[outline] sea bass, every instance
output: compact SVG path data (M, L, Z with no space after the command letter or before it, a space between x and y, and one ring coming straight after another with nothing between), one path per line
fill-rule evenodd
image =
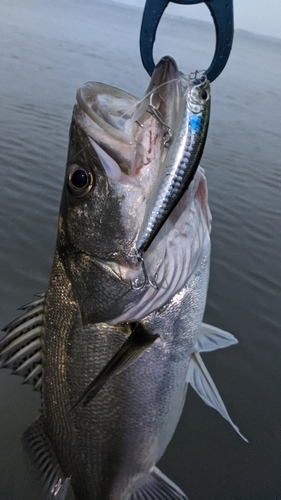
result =
M25 308L23 314L5 328L6 334L0 345L1 366L10 368L42 393L42 406L39 419L24 433L23 442L44 484L44 499L63 500L70 484L77 500L187 499L186 495L155 466L174 433L181 414L189 382L207 404L215 408L239 431L232 422L199 353L229 346L238 342L231 334L202 323L209 277L211 215L208 206L206 179L202 168L198 168L191 183L149 246L141 261L136 250L136 242L142 227L149 201L163 175L161 170L168 154L167 129L172 138L182 112L178 109L187 85L173 60L166 56L156 67L144 98L140 101L123 91L104 84L90 82L78 91L71 124L66 172L60 209L56 250L48 290ZM156 115L149 107L152 93Z

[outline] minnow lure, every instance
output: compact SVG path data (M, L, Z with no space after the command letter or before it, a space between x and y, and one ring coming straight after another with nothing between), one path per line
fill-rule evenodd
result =
M203 152L207 135L210 113L210 84L205 74L201 77L195 72L188 77L181 75L178 82L181 87L181 97L177 119L173 134L165 124L158 111L153 104L153 93L150 97L149 112L163 125L164 133L164 145L169 148L167 154L160 171L160 180L155 187L148 203L143 223L137 239L136 248L139 261L143 260L142 255L148 248L171 213L190 184L198 166Z

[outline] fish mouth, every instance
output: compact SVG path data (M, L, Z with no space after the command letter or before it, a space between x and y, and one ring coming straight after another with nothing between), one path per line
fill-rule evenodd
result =
M164 56L156 66L145 94L140 100L124 91L108 85L96 82L88 82L76 92L77 104L74 108L74 119L77 125L87 136L90 143L98 156L105 171L107 177L111 183L134 187L138 190L139 196L135 203L139 215L132 243L132 253L130 258L132 265L138 265L136 247L137 230L139 231L144 218L144 214L149 201L159 182L161 168L167 155L169 139L173 132L177 122L181 94L183 90L180 81L182 74L178 69L176 62L170 56Z
M179 103L179 90L178 81L180 73L174 60L166 55L156 66L144 97L140 100L124 91L108 85L94 82L88 82L76 92L77 104L74 110L74 116L78 125L82 128L89 138L94 148L98 147L111 158L106 160L111 166L106 173L111 178L122 180L122 173L126 174L128 183L133 179L141 184L146 184L145 195L149 198L149 190L147 186L148 176L146 171L149 171L150 180L149 185L155 184L155 178L167 152L167 131L174 129ZM153 116L151 109L156 109L162 123ZM99 149L98 154L102 153Z
M111 86L90 81L77 91L77 104L74 109L74 117L77 126L84 131L98 156L108 178L112 185L125 187L124 205L121 216L124 220L124 230L128 231L126 224L128 213L134 213L136 223L128 238L130 242L131 254L125 266L122 261L109 259L106 263L118 277L131 285L132 290L142 290L142 300L132 300L125 308L122 314L108 322L114 324L129 321L137 321L146 314L158 309L180 290L195 271L203 254L209 256L209 237L211 216L208 208L206 179L203 170L199 167L188 189L170 215L145 254L144 269L136 251L136 242L151 194L159 182L159 174L168 150L169 134L173 134L176 125L181 99L182 86L180 82L182 75L173 59L165 56L156 66L144 97L140 100L128 93Z

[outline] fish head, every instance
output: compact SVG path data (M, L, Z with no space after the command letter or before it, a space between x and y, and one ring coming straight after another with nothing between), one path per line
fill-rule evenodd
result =
M179 204L147 252L145 263L141 262L136 251L136 240L142 224L148 201L158 179L159 172L167 153L167 130L174 130L179 109L181 88L179 71L173 59L166 57L156 66L144 98L140 100L124 91L101 83L89 82L78 90L70 131L67 165L60 209L57 249L69 278L80 307L84 323L101 321L114 322L134 320L136 316L127 314L137 303L141 309L142 298L151 294L151 290L157 295L163 283L169 287L168 240L173 240L172 231L181 232L183 212L193 210L191 201L195 199L197 192L206 192L204 176L201 172L188 197ZM204 230L210 224L205 193L199 209L205 221ZM156 287L151 287L152 280L145 280L148 275L155 277L163 275ZM152 107L157 110L160 120L151 111Z
M68 158L60 211L59 236L60 245L75 253L81 253L103 261L112 261L127 264L134 262L130 252L136 229L135 223L137 206L141 205L140 195L133 181L123 172L115 161L95 143L95 147L92 146L94 142L77 123L77 116L80 111L75 108L70 130Z

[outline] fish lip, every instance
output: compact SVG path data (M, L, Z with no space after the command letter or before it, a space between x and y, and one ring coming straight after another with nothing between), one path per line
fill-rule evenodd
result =
M159 82L159 84L163 84L164 83L170 79L178 77L180 73L176 62L171 56L166 55L161 58L155 67L154 71L151 78L151 82L157 84L157 80L159 77L162 82ZM160 70L164 74L158 74Z

